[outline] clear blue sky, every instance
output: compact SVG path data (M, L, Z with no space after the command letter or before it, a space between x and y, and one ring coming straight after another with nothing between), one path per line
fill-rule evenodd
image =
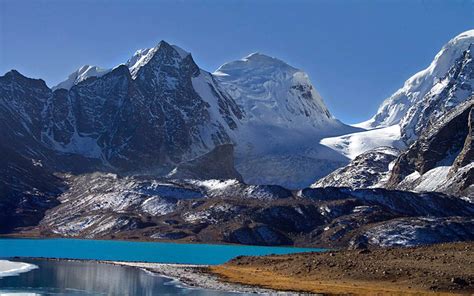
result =
M72 71L85 64L111 67L126 61L137 49L153 46L162 39L178 45L191 52L200 67L212 72L220 65L256 51L277 57L307 72L333 114L348 124L364 120L373 114L382 100L400 87L407 78L428 65L443 44L462 31L474 28L474 1L437 1L431 0L381 1L311 1L258 1L254 0L206 1L191 0L183 1L108 1L94 0L82 1L0 0L0 75L15 68L27 76L44 79L50 87L64 79Z

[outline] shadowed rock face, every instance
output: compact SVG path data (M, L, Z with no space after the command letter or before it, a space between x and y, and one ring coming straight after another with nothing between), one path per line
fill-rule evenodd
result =
M411 190L416 188L422 181L424 176L436 169L442 167L448 167L449 171L446 181L431 190L443 191L458 195L470 196L473 191L469 188L472 184L473 175L473 168L471 168L473 162L472 141L472 114L474 107L474 100L472 99L460 105L444 116L437 122L428 127L422 134L420 138L406 151L402 153L395 163L392 173L388 182L388 187L392 188L407 189ZM430 178L442 178L433 174ZM414 174L418 175L414 177L406 178ZM433 180L441 182L443 180Z
M468 132L465 140L464 145L461 151L456 158L451 169L451 173L455 173L461 168L474 162L474 107L471 107L468 117Z
M13 231L19 227L33 226L38 224L44 216L46 210L58 205L57 197L62 193L62 189L65 186L62 181L43 168L42 163L33 161L22 156L0 143L0 233L7 233Z
M136 69L133 78L127 66L121 65L99 77L90 77L73 86L70 90L60 89L52 92L42 80L28 79L14 70L0 78L0 128L9 132L2 132L2 139L26 157L35 156L56 170L77 172L108 171L149 171L161 166L173 166L207 152L216 145L230 143L227 131L236 128L236 121L243 116L237 105L212 84L212 77L199 69L190 55L183 56L166 42L161 42L147 63ZM205 80L211 94L203 99L192 82L196 80Z
M213 179L236 179L242 182L242 176L238 173L234 167L234 149L232 144L218 145L210 152L187 162L178 165L168 176L168 177L176 179L196 179L200 180Z

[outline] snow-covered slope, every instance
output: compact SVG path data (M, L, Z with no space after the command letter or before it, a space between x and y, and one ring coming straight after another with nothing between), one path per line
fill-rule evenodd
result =
M405 82L404 86L383 102L374 116L367 121L353 125L369 130L336 137L330 137L322 139L321 144L326 146L352 159L361 154L372 149L383 146L388 146L401 149L414 142L420 135L421 131L437 121L445 114L474 94L474 62L472 57L474 50L474 30L469 30L457 36L447 43L437 55L429 67L414 75Z
M469 30L457 36L446 44L436 56L429 67L415 74L405 82L404 86L384 101L377 111L376 115L367 121L356 125L363 128L375 128L391 126L400 123L413 105L418 102L422 101L425 96L430 92L437 92L446 87L448 83L445 79L449 71L456 62L474 42L474 30ZM445 104L454 104L456 102L447 100ZM456 101L461 101L463 96L457 98Z
M247 121L260 126L277 126L282 128L305 129L314 129L314 127L321 127L326 128L335 123L335 119L331 116L321 97L312 85L306 73L291 66L278 59L258 53L254 53L240 60L224 64L213 73L229 93L244 110L247 115Z
M111 69L105 69L95 66L84 65L80 68L69 75L67 79L52 88L53 90L60 89L65 89L69 90L73 86L90 77L99 77L104 75L111 71Z
M287 64L281 60L258 53L254 53L242 59L224 64L212 74L220 85L237 103L245 115L240 122L240 126L232 136L236 146L236 166L247 182L262 184L278 184L293 188L308 186L315 178L323 176L347 162L347 158L319 144L321 138L349 133L357 130L338 121L330 114L321 97L311 83L306 73Z
M399 125L394 125L388 127L353 133L336 137L325 138L321 140L321 144L326 146L352 159L363 153L378 147L386 146L401 149L405 148L405 144L400 140L400 129Z

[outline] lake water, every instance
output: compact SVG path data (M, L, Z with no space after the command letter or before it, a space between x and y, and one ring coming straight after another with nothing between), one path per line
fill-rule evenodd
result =
M136 261L166 263L199 264L220 264L240 255L250 255L252 256L274 254L285 254L298 252L319 251L323 249L298 248L288 247L274 247L227 245L195 244L185 244L154 242L141 242L98 240L60 239L8 239L0 239L0 258L20 256L21 257L36 257L82 259L128 261Z
M84 261L52 261L41 259L22 259L17 260L34 264L40 268L14 276L0 278L0 295L133 295L244 295L226 292L184 288L175 282L163 277L157 276L135 268ZM0 239L0 258L27 257L61 258L103 260L136 261L168 263L197 264L220 264L240 255L254 255L285 254L298 252L323 251L323 249L226 245L164 243L154 242L141 242L65 239Z
M176 281L155 275L136 268L106 264L101 264L89 261L53 261L37 259L21 259L21 261L37 265L39 268L19 275L0 278L0 295L25 296L53 295L58 296L70 295L79 296L102 295L128 295L133 296L146 295L185 295L202 296L206 295L215 296L246 295L235 293L198 289L191 289L179 286Z

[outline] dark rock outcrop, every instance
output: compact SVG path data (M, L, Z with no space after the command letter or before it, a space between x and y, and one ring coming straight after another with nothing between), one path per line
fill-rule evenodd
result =
M413 190L419 188L422 190L441 191L464 196L469 196L474 192L471 188L473 176L473 168L471 168L473 162L472 153L472 114L474 107L474 99L470 99L460 105L444 116L437 122L429 126L422 134L418 140L399 156L394 166L389 180L387 184L388 188L395 188ZM424 179L434 179L435 185L417 187L422 183ZM440 176L444 170L449 170L448 176ZM439 172L434 172L433 169L439 169ZM432 176L426 173L433 172Z

